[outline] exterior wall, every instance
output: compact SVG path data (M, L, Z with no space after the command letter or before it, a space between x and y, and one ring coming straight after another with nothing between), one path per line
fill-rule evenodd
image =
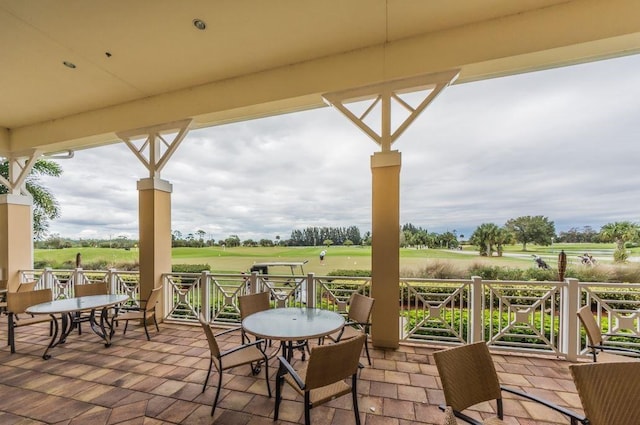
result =
M138 181L139 199L139 231L140 293L142 299L147 299L152 289L162 284L162 274L171 272L171 196L172 186L166 181L159 179L148 178ZM160 300L156 309L157 319L161 320L164 316L164 301Z

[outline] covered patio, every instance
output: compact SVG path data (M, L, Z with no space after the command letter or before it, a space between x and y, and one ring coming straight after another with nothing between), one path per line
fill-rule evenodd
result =
M124 335L118 330L111 347L106 349L92 332L70 335L68 342L52 350L52 359L44 361L40 355L49 339L47 325L20 328L17 339L17 353L12 355L4 343L0 349L0 422L4 424L185 424L205 424L244 425L273 424L274 398L268 399L263 374L252 376L247 366L225 372L221 397L213 420L210 414L217 379L210 379L205 394L200 393L208 365L209 351L201 327L161 323L160 332L147 341L140 327L133 327ZM437 407L444 399L432 353L441 347L428 347L403 344L396 350L374 348L371 353L373 365L363 368L358 385L360 415L364 425L439 424L444 416ZM547 356L493 355L501 383L535 394L559 405L581 412L580 402L568 369L570 363ZM505 395L505 420L510 424L567 424L567 419L540 405ZM340 425L354 423L350 397L346 396L311 410L313 424ZM303 423L303 400L286 386L278 424ZM495 407L485 403L472 412L479 417L491 415ZM240 342L240 332L234 332L225 340L230 346ZM6 317L0 320L0 341L6 338ZM277 367L270 367L272 388ZM274 358L270 364L276 366L278 361Z
M281 2L277 6L260 1L216 3L200 1L140 3L32 2L0 0L0 37L7 41L0 73L0 154L8 163L9 177L0 179L8 194L0 196L0 280L6 280L10 291L20 283L21 271L33 268L32 198L25 189L25 180L38 158L71 158L76 150L124 142L149 172L135 183L138 191L140 293L145 298L171 269L171 182L162 179L162 171L190 130L331 105L374 141L369 161L371 169L372 296L379 300L372 312L372 341L377 347L398 348L398 328L384 319L398 316L399 249L401 153L393 148L393 144L436 97L446 95L446 86L501 76L637 53L640 49L640 3L628 0L543 0L527 1L495 0L488 3L466 0L457 3L384 0ZM420 104L406 104L402 96L409 92L423 93ZM361 114L350 106L368 104Z
M10 291L20 283L23 271L33 269L32 197L25 190L25 179L37 159L73 156L74 151L114 143L125 143L149 172L134 183L138 189L140 294L144 299L171 271L171 183L162 178L162 170L190 130L331 105L372 139L371 172L372 261L371 294L377 301L372 313L372 366L363 369L359 385L361 415L366 425L436 424L443 418L437 407L444 400L432 355L435 348L400 343L398 323L388 317L399 317L399 226L401 153L391 147L400 135L448 85L637 53L640 49L640 3L632 0L526 0L456 1L355 0L210 2L205 0L138 2L26 2L19 0L0 0L0 37L5 41L0 76L0 156L9 163L9 176L0 180L9 193L0 196L0 280L6 280ZM164 323L148 343L141 330L130 330L125 337L119 331L112 347L105 349L92 334L72 335L67 343L55 348L49 361L40 358L48 340L46 325L19 330L16 355L3 343L0 348L0 422L36 424L192 424L209 423L213 386L200 394L210 355L201 329L193 326ZM569 362L550 357L495 354L494 358L502 382L579 411L580 404L568 371ZM225 377L223 394L213 421L224 424L273 424L273 400L268 400L262 378L250 376L248 368L237 368ZM567 420L532 403L509 399L505 407L508 424L560 424ZM314 423L342 425L352 420L348 397L313 410ZM287 392L279 423L301 423L302 403ZM402 93L425 90L424 101L414 108L401 102ZM364 115L354 115L347 106L363 100L372 102ZM365 124L367 112L378 112L376 129ZM7 341L5 316L0 318L0 341ZM404 119L394 120L392 114L399 103ZM475 414L485 416L493 409L483 404ZM239 342L239 332L229 342Z

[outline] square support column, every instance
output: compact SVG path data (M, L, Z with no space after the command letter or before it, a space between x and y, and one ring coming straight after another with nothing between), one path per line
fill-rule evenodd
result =
M140 290L141 298L146 299L150 294L152 289L162 284L162 274L171 272L172 268L171 259L171 198L172 186L169 182L156 178L139 179L137 186L139 193L139 252L140 274ZM161 321L164 317L164 297L163 295L156 308L157 319Z
M372 295L376 299L372 313L372 337L373 345L377 347L399 348L399 251L400 240L399 197L401 156L398 151L376 152L371 158L372 182Z
M33 227L32 198L28 196L12 194L0 195L0 280L6 280L9 291L16 291L20 281L20 270L29 270L33 268Z

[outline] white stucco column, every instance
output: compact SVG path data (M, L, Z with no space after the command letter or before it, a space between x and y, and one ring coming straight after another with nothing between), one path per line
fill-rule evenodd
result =
M372 341L374 346L378 347L395 348L399 347L399 247L400 179L401 155L397 150L387 152L378 152L371 156L372 184L372 295L376 300L372 314Z
M0 280L6 280L9 291L17 290L20 280L19 270L28 270L33 268L33 245L32 200L31 196L12 194L0 195Z
M146 178L138 181L137 188L139 192L139 248L140 292L142 299L147 299L152 289L162 284L162 274L171 272L171 198L172 186L169 182L156 178ZM164 303L160 302L156 308L157 319L162 320L164 316Z

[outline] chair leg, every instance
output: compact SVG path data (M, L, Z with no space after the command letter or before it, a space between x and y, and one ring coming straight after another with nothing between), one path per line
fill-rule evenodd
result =
M8 317L8 346L9 344L11 348L10 351L11 353L15 353L15 337L14 318L14 314L9 312Z
M264 370L265 368L265 379L267 386L269 399L270 398L272 397L269 380L268 363L268 359L265 353Z
M202 393L204 393L205 392L207 383L211 372L212 368L213 359L211 358L210 357L210 361L207 374L203 385Z
M305 393L304 401L305 407L305 425L309 425L311 424L310 417L310 411L311 407L310 398L310 391L306 390Z
M368 339L365 335L365 343L364 341L365 350L368 361L369 366L371 366L372 365L369 351L368 346Z
M143 325L147 340L150 341L150 338L147 326L147 322L146 318L143 318Z
M125 326L123 330L123 335L126 334L127 329L128 325L128 320L125 321Z
M218 380L218 384L215 398L212 407L211 416L213 416L216 408L219 396L221 390L222 380L222 370L218 370L218 375L219 379Z
M78 335L82 335L81 325L80 321L81 313L77 312L75 317L76 319L76 324L78 328Z
M357 374L354 374L352 378L352 390L353 406L355 417L356 425L360 425L361 424L360 419L358 406L357 393Z
M159 332L159 328L157 320L155 315L155 311L153 317L154 322L157 332Z
M279 409L282 395L281 392L282 392L283 378L283 369L281 365L276 376L276 398L274 414L274 421L278 420Z

